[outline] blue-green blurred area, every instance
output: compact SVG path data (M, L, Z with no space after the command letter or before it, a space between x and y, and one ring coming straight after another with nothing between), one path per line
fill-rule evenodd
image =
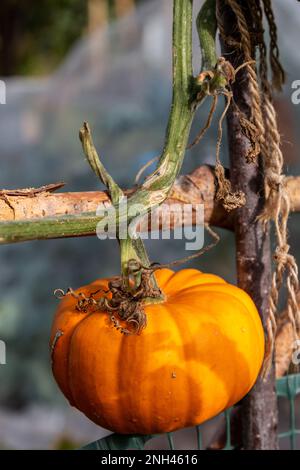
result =
M171 98L171 36L172 0L151 0L128 3L128 10L118 15L114 3L109 1L107 18L98 27L93 16L96 1L61 2L38 1L17 21L19 48L10 71L4 68L2 73L7 89L6 105L0 105L0 188L36 187L62 180L66 182L65 191L84 191L102 188L83 157L77 131L86 119L91 125L96 146L107 168L122 187L131 187L137 172L145 163L161 153ZM54 288L77 287L98 278L119 273L119 253L116 241L100 241L95 237L31 242L0 247L0 338L7 343L7 365L0 365L0 446L7 448L28 448L65 447L83 444L102 436L103 432L78 412L71 409L52 379L48 342L51 321L58 302L53 295ZM287 81L284 92L276 101L280 122L288 174L300 174L298 154L300 107L291 103L291 83L300 78L298 39L300 5L294 0L274 0L282 62L287 72ZM222 237L219 245L189 266L216 273L235 283L234 236L223 229L218 231ZM187 172L204 163L214 164L216 129L215 123L201 143L187 154L182 172ZM185 256L184 240L153 240L146 243L153 261L167 262ZM290 244L299 261L300 215L292 215L290 222ZM208 109L207 103L199 109L192 131L194 136L205 121ZM199 69L200 55L196 34L194 46L195 70ZM226 138L222 147L223 163L227 163ZM19 9L19 2L3 2ZM197 0L195 10L203 3ZM2 50L9 45L1 43Z

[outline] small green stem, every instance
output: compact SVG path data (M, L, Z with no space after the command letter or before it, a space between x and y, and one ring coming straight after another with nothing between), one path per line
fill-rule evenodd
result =
M162 203L166 198L170 191L180 170L182 163L189 135L191 125L195 110L192 104L192 86L193 82L192 63L192 0L174 0L173 19L173 94L171 110L167 129L164 149L156 170L147 178L143 184L128 200L128 211L134 213L134 206L138 206L143 208L141 215L145 214Z
M102 163L96 150L93 142L91 132L89 126L87 122L85 122L80 130L79 135L82 146L87 159L92 169L96 175L103 183L107 188L109 192L110 197L114 205L118 205L124 194L122 190L113 179L107 171Z
M224 75L221 64L217 55L216 46L217 21L216 16L216 0L206 0L199 13L196 20L196 24L199 40L202 59L201 71L194 83L195 92L198 97L197 107L207 96L207 91L211 92L220 89L225 88L228 83L227 79ZM208 82L204 72L210 72L214 72L213 76Z
M216 11L216 0L207 0L204 4L199 13L196 20L197 31L198 33L202 58L202 71L208 70L212 70L216 66L218 58L217 54L216 49L215 39L217 30Z

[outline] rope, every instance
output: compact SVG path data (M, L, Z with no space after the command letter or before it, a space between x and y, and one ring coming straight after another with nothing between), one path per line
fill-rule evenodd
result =
M279 58L279 50L277 42L277 29L271 4L271 0L263 0L264 10L267 21L268 21L270 37L270 62L271 68L273 73L272 82L274 88L280 91L285 80L285 73L280 63Z
M257 129L257 138L259 143L262 144L264 139L264 124L261 109L260 89L254 65L248 64L246 67L249 78L249 89L251 97L251 120ZM253 56L252 52L253 48L251 38L246 20L241 7L237 0L226 0L236 17L237 24L241 38L241 47L246 62L250 62L253 60Z
M232 188L230 180L225 176L225 171L223 166L220 160L220 150L222 141L223 133L223 122L227 112L230 106L232 98L232 93L230 92L224 93L226 100L226 104L223 112L219 120L218 125L218 133L216 149L216 158L215 173L217 180L218 184L218 188L216 194L216 199L222 202L223 207L228 211L233 210L244 205L246 201L244 193L240 190L234 192Z
M274 259L276 266L272 279L270 298L270 306L269 315L267 323L267 330L269 341L266 356L266 373L272 357L277 326L276 316L278 303L279 293L284 281L284 275L286 272L286 283L288 296L287 301L287 314L292 326L294 334L294 338L298 340L298 334L300 330L300 314L296 298L296 294L299 288L298 273L298 267L295 258L289 252L290 248L288 244L287 226L290 209L290 201L284 183L284 174L282 173L284 160L280 145L281 138L278 129L276 112L270 98L266 95L263 101L263 106L265 121L265 135L268 145L264 146L263 150L265 165L265 179L266 187L268 192L265 206L263 211L259 218L265 225L272 219L274 222L277 244L274 255Z

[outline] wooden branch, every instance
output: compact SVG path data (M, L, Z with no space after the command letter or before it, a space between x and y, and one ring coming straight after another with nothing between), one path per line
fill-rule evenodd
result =
M97 223L102 219L96 216L95 212L100 203L110 204L109 198L106 192L64 193L50 193L46 191L37 193L33 191L22 191L22 195L7 190L0 195L0 243L7 243L37 239L44 239L95 234ZM212 225L230 229L233 225L233 215L227 214L221 205L214 203L215 187L215 179L213 169L205 165L196 169L192 174L178 177L166 202L170 210L171 229L182 224L178 215L186 203L190 203L194 207L198 204L204 204L205 221ZM156 228L161 226L164 208L157 208L156 217L151 220ZM129 190L126 194L130 194L135 190Z
M74 216L85 213L94 213L100 203L110 204L109 195L104 191L54 193L52 192L62 187L64 183L54 183L40 188L32 188L0 191L0 234L1 232L1 222L20 221L68 216ZM189 203L195 205L204 203L205 221L217 227L233 230L233 221L234 213L227 213L220 204L214 201L215 193L215 183L213 169L205 164L188 175L180 176L176 181L170 196L166 201L172 212L172 206ZM288 176L285 181L290 198L292 211L300 211L300 176ZM135 190L127 190L127 196ZM91 235L96 232L92 231L84 234Z
M251 115L251 95L252 91L248 75L245 68L239 72L239 78L233 83L232 88L235 106L231 105L227 114L229 149L231 165L231 180L234 191L242 191L246 197L246 202L244 206L236 210L235 227L237 271L237 278L239 287L246 291L254 301L261 317L262 322L265 328L269 312L269 297L271 285L271 254L269 230L264 228L258 217L262 210L265 202L264 191L264 170L260 156L257 165L247 163L247 155L250 143L241 128L238 108L249 120ZM278 448L277 421L277 402L275 390L275 366L273 362L270 372L266 378L259 377L255 385L242 401L241 409L242 429L242 448L246 450L265 450ZM219 11L223 13L224 35L232 37L235 41L239 41L238 29L235 15L230 7L224 2L220 2ZM223 54L235 69L247 60L241 51L226 43L223 47ZM251 14L247 2L242 2L244 7L243 11L247 22L251 23Z
M5 190L0 193L0 219L2 222L6 221L36 219L48 217L55 217L67 215L76 215L91 212L95 212L100 203L110 204L110 200L106 191L52 193L45 191L37 193L33 188L26 190ZM215 181L213 169L211 167L204 165L195 170L193 173L177 178L170 195L166 202L170 206L177 204L181 205L188 203L195 205L201 203L205 205L205 217L206 221L214 221L213 225L225 226L230 229L231 223L227 219L227 214L220 204L214 204L215 186ZM132 194L134 189L124 191L128 195ZM229 214L229 219L232 219L231 214Z

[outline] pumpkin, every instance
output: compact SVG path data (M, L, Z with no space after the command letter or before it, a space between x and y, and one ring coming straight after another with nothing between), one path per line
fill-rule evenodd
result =
M262 364L264 353L264 332L258 312L252 300L244 291L215 275L202 273L193 269L186 269L176 272L162 268L155 273L158 284L166 296L162 303L146 305L147 325L139 335L122 335L115 327L107 313L96 311L82 313L76 309L76 299L72 296L65 296L58 308L52 328L51 340L53 373L60 388L71 404L100 426L121 434L151 434L169 432L181 428L199 424L239 401L254 385ZM87 296L101 288L107 289L108 280L99 280L77 290ZM101 297L103 293L99 292L94 298Z

